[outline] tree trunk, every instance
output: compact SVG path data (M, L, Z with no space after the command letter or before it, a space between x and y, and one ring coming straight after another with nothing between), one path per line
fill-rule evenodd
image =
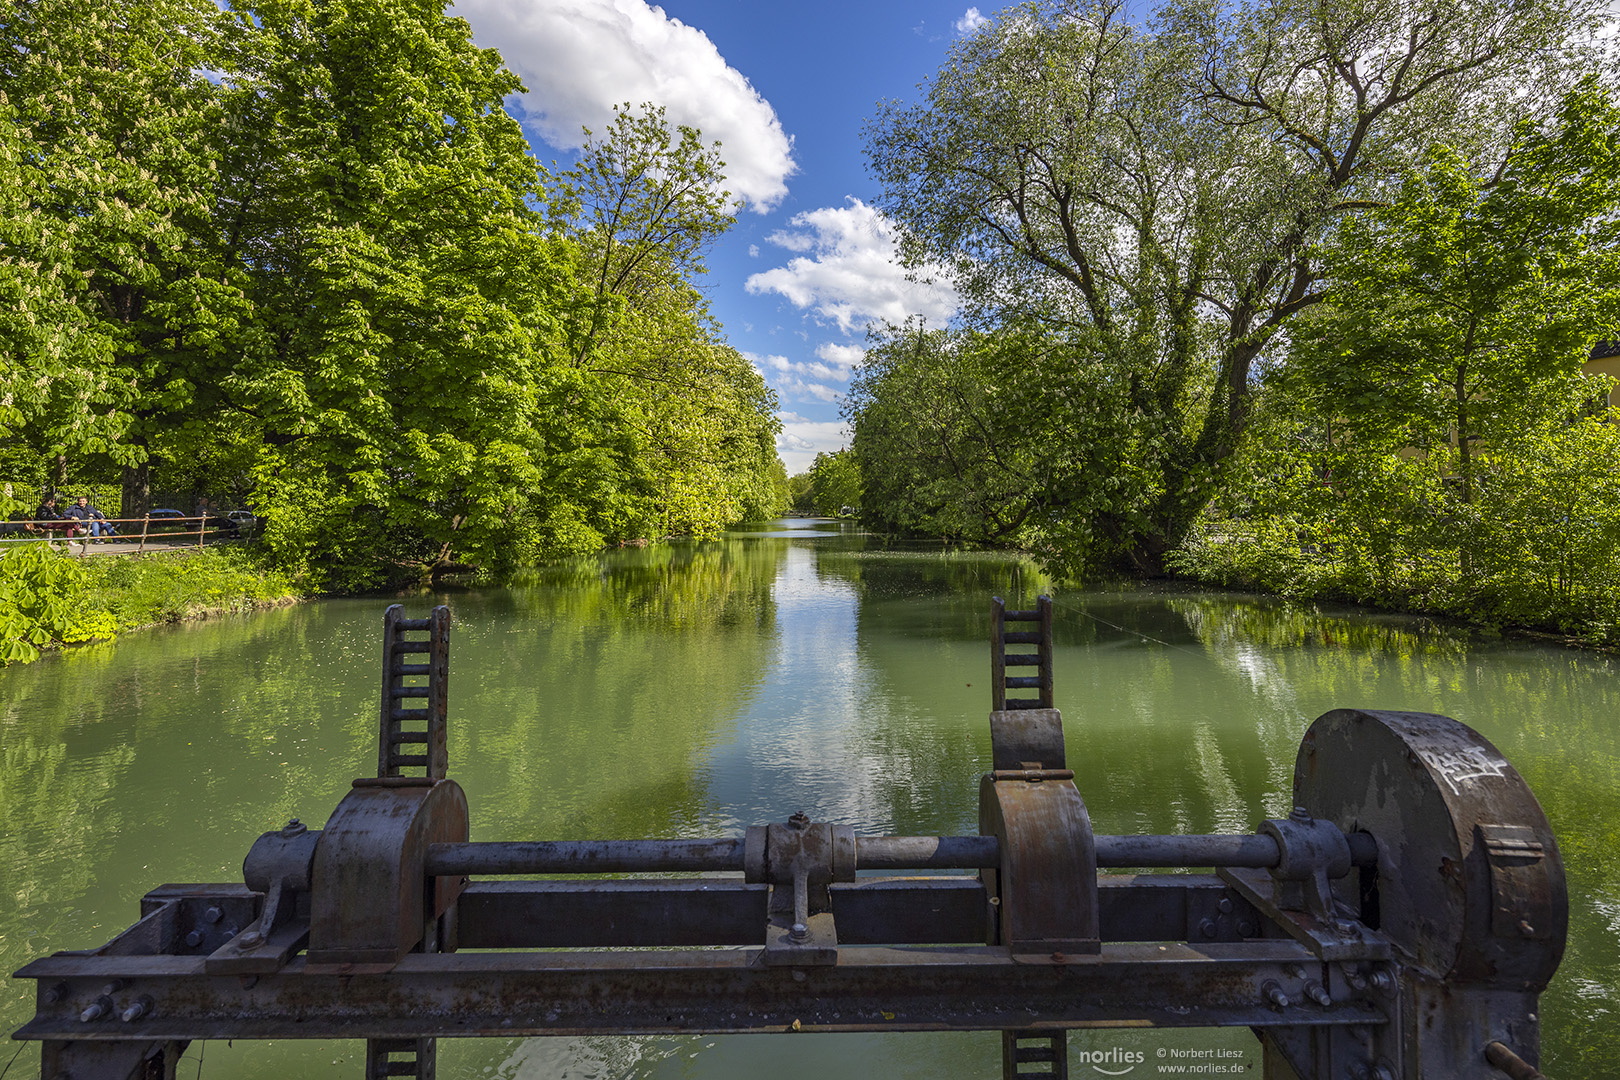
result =
M136 518L143 517L150 511L150 462L144 461L136 466L125 466L123 472L120 518Z

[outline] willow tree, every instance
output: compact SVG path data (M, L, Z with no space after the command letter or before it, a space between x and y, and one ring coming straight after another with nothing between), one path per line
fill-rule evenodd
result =
M1136 568L1156 570L1219 486L1222 466L1244 438L1256 373L1291 321L1322 298L1318 244L1344 216L1387 200L1402 174L1440 140L1466 136L1465 155L1480 168L1502 149L1514 120L1542 108L1572 82L1601 6L1589 0L1530 0L1494 6L1433 0L1397 5L1351 0L1291 0L1233 8L1211 0L1172 0L1145 23L1126 19L1122 0L1052 0L1014 7L956 45L918 104L886 104L868 130L868 154L884 190L881 208L904 226L909 259L947 265L980 325L1033 324L1068 338L1074 356L1098 371L1100 399L1128 401L1115 420L1139 446L1152 481L1139 501L1080 499L1094 520L1076 533L1105 537Z

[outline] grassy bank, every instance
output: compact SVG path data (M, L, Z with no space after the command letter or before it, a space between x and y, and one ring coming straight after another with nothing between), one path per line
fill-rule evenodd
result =
M298 600L301 594L291 576L267 566L252 549L225 547L149 554L139 557L80 558L41 544L17 545L0 554L0 665L36 660L43 650L95 640L105 640L144 626L283 605Z
M1614 545L1590 544L1576 555L1567 550L1576 528L1566 530L1560 550L1548 554L1525 542L1494 551L1480 543L1458 549L1396 542L1371 543L1366 532L1339 521L1331 530L1320 521L1274 518L1200 528L1169 561L1178 575L1201 584L1270 593L1300 599L1351 603L1399 613L1435 616L1492 629L1554 639L1566 644L1610 650L1620 647L1620 580L1613 572Z

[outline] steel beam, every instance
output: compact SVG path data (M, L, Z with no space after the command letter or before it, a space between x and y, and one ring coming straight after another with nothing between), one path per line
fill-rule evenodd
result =
M254 977L208 976L199 957L108 957L60 955L35 961L18 974L65 989L54 1003L40 996L36 1017L16 1034L18 1038L92 1041L245 1038L367 1038L749 1032L997 1030L1147 1024L1171 1027L1381 1025L1389 1018L1373 997L1351 992L1304 947L1292 941L1265 940L1230 944L1121 944L1078 958L1018 957L996 947L903 948L840 947L836 966L774 967L762 963L762 949L675 951L410 954L387 973L311 974L300 957L276 974ZM151 1008L135 1023L80 1021L81 1010L110 980L119 983L118 999L148 999ZM1326 1007L1308 1001L1298 989L1306 978L1325 980L1339 992ZM1292 991L1289 1007L1278 1007L1267 991L1273 985Z

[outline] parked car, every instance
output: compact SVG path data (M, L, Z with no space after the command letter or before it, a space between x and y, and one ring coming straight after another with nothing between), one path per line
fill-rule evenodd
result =
M247 536L255 535L259 530L263 521L250 511L244 510L232 510L225 516L237 525L242 535Z
M182 511L170 508L153 508L147 515L148 520L144 530L148 536L195 530L191 523L183 521L186 516ZM141 526L124 526L126 534L132 533L137 537L141 530Z

